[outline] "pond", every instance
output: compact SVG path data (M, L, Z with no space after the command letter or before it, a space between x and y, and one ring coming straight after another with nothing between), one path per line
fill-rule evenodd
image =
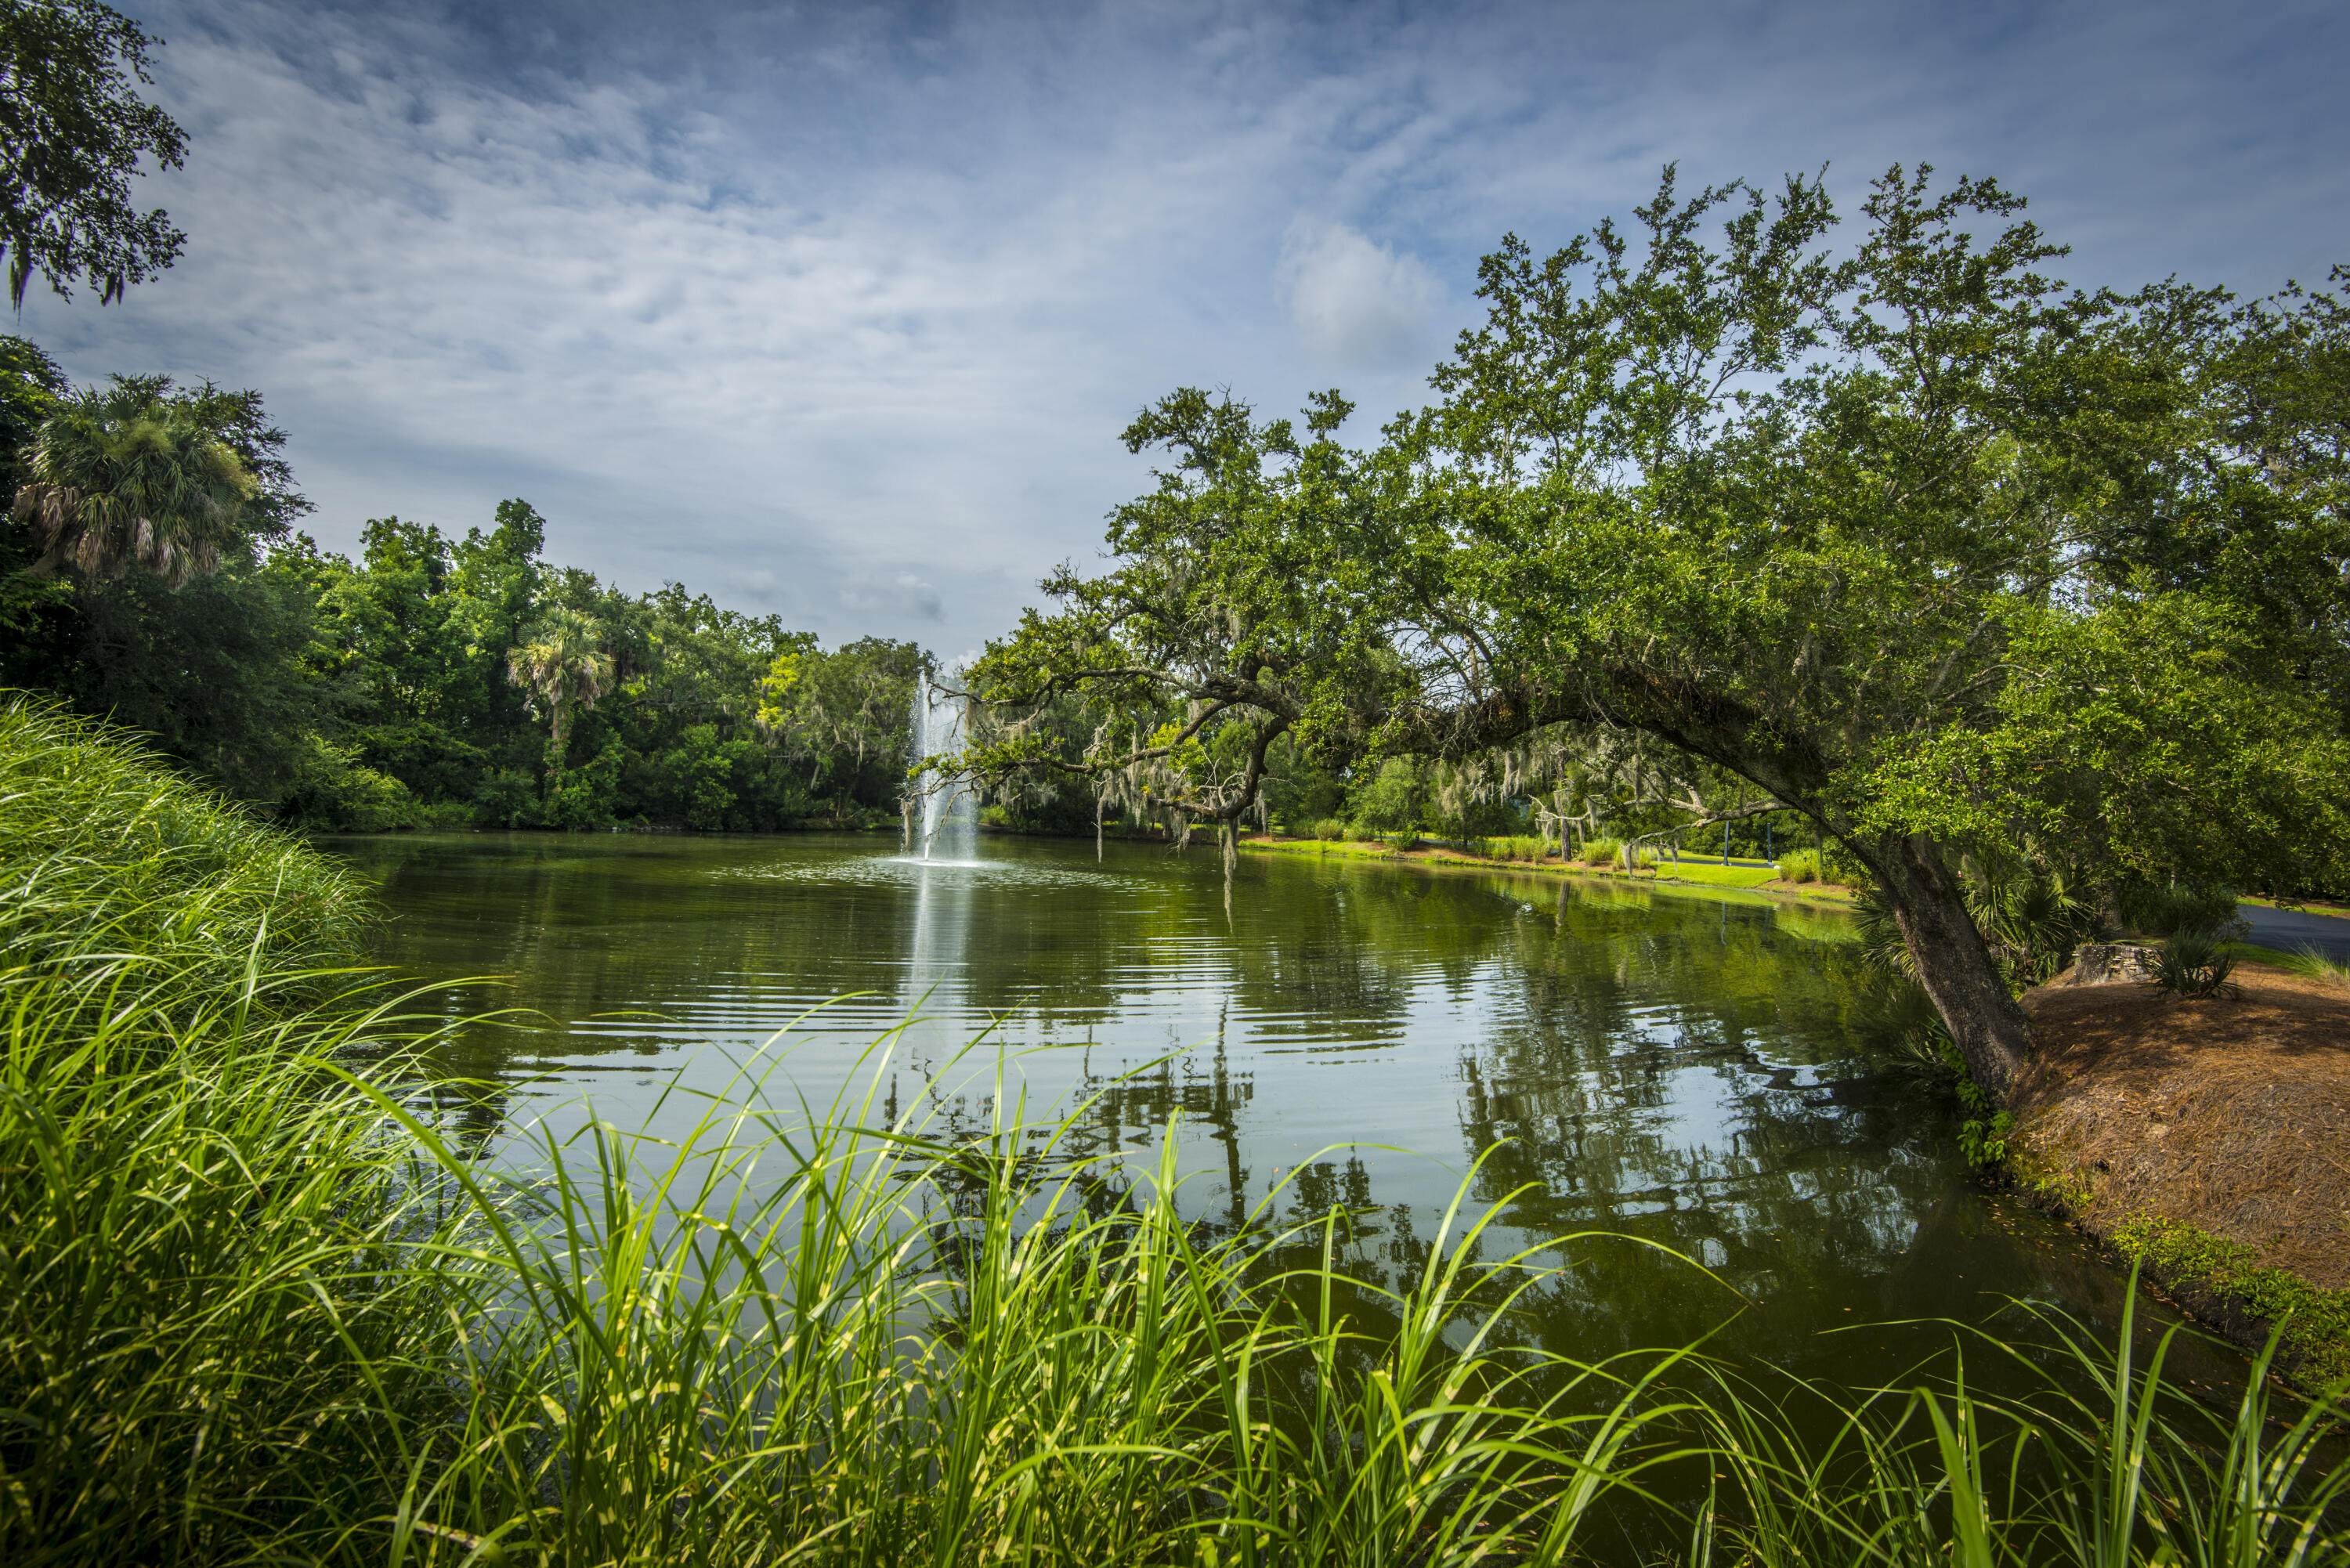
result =
M1309 855L1243 855L1229 891L1214 849L1045 840L990 836L972 864L920 864L879 836L466 836L328 840L378 883L391 916L384 953L452 1019L501 1007L525 1010L504 1026L466 1028L442 1055L450 1075L480 1084L463 1117L493 1155L535 1121L562 1128L587 1114L673 1133L755 1077L770 1100L984 1128L993 1096L1022 1096L1034 1116L1086 1106L1076 1144L1151 1168L1171 1124L1189 1209L1214 1229L1347 1207L1356 1214L1363 1266L1393 1276L1418 1258L1466 1179L1468 1215L1495 1214L1487 1256L1534 1245L1560 1270L1530 1301L1534 1338L1576 1356L1695 1339L1852 1386L1896 1376L1948 1334L1896 1325L1924 1316L1987 1321L2011 1298L2047 1299L2101 1322L2117 1318L2122 1282L2074 1235L1971 1180L1955 1147L1950 1108L1886 1049L1919 1014L1916 999L1864 970L1836 913L1499 869L1446 871Z

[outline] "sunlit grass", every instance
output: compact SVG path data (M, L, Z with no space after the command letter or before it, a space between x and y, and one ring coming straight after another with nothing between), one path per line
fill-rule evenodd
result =
M2279 955L2281 968L2337 989L2350 990L2350 961L2334 957L2311 944L2292 953Z

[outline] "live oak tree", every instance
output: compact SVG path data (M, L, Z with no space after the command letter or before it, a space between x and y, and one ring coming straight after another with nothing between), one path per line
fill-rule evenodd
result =
M2054 858L2107 883L2177 876L2300 887L2350 872L2343 466L2343 313L2332 294L2237 306L2222 294L2164 283L2131 296L2069 291L2041 270L2060 254L1996 182L1895 169L1871 187L1856 246L1840 255L1825 244L1837 215L1818 180L1679 192L1669 169L1654 202L1543 258L1513 235L1480 268L1488 318L1431 378L1440 400L1392 421L1367 450L1337 440L1351 406L1335 391L1313 399L1302 429L1192 389L1147 409L1125 440L1168 454L1156 488L1113 514L1109 570L1049 578L1055 610L1031 614L970 675L993 722L966 761L983 772L1096 774L1186 758L1171 805L1205 820L1235 821L1263 787L1265 757L1284 734L1336 765L1403 754L1471 760L1560 736L1564 753L1620 735L1687 759L1682 777L1740 784L1688 802L1691 823L1737 811L1794 811L1865 867L1977 1084L2002 1096L2027 1055L2028 1026L1965 904L1961 852ZM1024 719L1075 691L1106 710L1169 719L1139 746L1115 723L1082 750L1053 745Z

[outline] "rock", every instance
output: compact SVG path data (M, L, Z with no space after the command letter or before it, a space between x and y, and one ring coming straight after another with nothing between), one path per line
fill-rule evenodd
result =
M2076 951L2074 964L2050 983L2076 986L2148 981L2152 976L2157 950L2150 947L2126 943L2094 943L2082 945Z

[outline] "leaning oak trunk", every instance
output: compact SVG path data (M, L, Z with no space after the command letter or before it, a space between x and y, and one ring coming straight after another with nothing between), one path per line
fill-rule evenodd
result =
M1905 836L1879 845L1871 859L1886 902L1914 961L1920 983L1942 1017L1975 1085L1995 1102L2005 1101L2029 1054L2029 1021L2010 992L1964 902L1960 882L1936 845L1920 836Z

